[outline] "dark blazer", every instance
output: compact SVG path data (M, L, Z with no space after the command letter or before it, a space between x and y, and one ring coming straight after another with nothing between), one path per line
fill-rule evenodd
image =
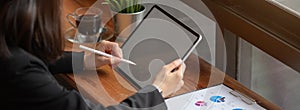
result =
M131 96L123 101L118 105L110 106L106 108L101 105L97 105L92 108L91 109L88 105L77 91L73 90L70 91L59 85L55 78L54 79L53 74L58 73L63 73L72 72L72 53L70 52L65 53L64 56L55 62L50 64L46 64L38 58L34 56L20 48L15 47L10 49L12 55L10 58L4 59L0 59L0 86L1 104L1 108L9 108L9 110L88 110L92 109L99 110L166 110L167 108L161 95L156 88L152 86L148 86L142 89L132 96ZM84 53L73 53L73 57L77 57L78 61L83 62ZM79 67L84 68L80 64Z

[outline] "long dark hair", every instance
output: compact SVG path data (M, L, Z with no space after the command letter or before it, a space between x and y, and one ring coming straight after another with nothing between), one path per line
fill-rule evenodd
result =
M34 55L45 61L49 61L53 60L57 58L62 54L64 46L64 40L62 36L61 29L61 0L2 0L0 2L0 58L6 58L12 55L7 47L12 47L16 46L21 48Z

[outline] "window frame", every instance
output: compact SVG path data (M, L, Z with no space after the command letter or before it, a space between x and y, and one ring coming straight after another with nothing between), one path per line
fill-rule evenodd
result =
M203 1L214 15L221 28L226 29L234 33L239 37L245 40L287 65L300 73L300 18L282 9L267 1L263 0L203 0Z

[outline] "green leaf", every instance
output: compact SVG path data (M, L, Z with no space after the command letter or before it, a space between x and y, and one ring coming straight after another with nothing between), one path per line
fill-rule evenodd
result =
M127 3L126 9L126 13L130 13L130 0L126 0L126 5Z
M100 4L104 5L108 5L106 4L110 5L110 3L107 3L110 1L106 0Z
M136 12L141 11L142 7L139 3L140 0L105 0L106 3L107 1L108 5L109 3L112 10L124 13L132 13Z
M125 2L124 4L125 0L120 0L120 4L122 8L123 11L126 7L126 5Z
M118 1L116 0L112 0L112 1L117 9L116 11L118 11L118 12L122 10L122 8Z
M109 0L105 0L105 2L107 2L112 10L117 10L117 9L114 4L111 4L113 3Z
M134 13L135 12L139 10L137 10L138 8L138 4L137 6L138 2L137 4L138 0L134 0L133 3L134 1L133 6Z

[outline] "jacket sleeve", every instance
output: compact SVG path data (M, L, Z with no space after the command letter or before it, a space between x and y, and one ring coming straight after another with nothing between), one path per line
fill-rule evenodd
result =
M164 101L164 100L158 90L153 86L145 86L147 87L143 88L140 90L135 94L129 97L123 101L118 105L110 106L106 108L105 108L101 105L96 106L93 110L167 110L167 107Z
M1 94L1 98L5 99L4 108L9 108L9 110L88 110L90 109L81 96L78 92L74 90L70 91L59 85L44 63L40 61L30 58L18 58L20 59L13 60L7 64L9 69L7 69L6 73L11 73L10 77L1 80L1 86L4 90L0 92ZM12 65L17 64L16 67Z
M57 60L48 64L48 67L50 71L52 74L63 73L73 73L73 69L74 70L78 72L83 71L84 67L84 52L64 52L64 54ZM72 64L75 63L77 64ZM74 68L72 67L75 66Z
M18 63L20 64L15 69L11 69L11 73L15 73L15 75L9 79L5 79L6 81L1 83L1 84L5 91L2 91L1 97L5 98L7 104L4 104L13 110L17 110L21 109L26 110L92 110L90 109L97 110L166 110L166 106L163 99L161 95L156 88L152 86L148 86L142 89L132 96L126 99L118 105L106 107L100 104L93 107L90 107L83 98L78 92L74 90L70 91L59 85L58 83L45 65L40 61L32 60L26 61L27 57L24 62L20 62L12 63L11 65ZM8 67L13 67L12 65Z
M93 107L93 110L142 110L167 110L166 104L165 104L164 100L161 95L158 91L154 86L145 86L147 87L140 89L137 93L132 96L129 97L123 101L118 105L110 106L106 108L100 104ZM58 60L56 62L52 63L48 66L52 74L61 73L73 73L73 70L77 71L75 72L82 71L83 69L83 61L84 53L82 52L65 52L63 56ZM77 91L69 91L68 94L73 94L69 96L76 96L78 99L77 93L72 93ZM93 105L95 104L88 103L88 105ZM72 64L72 63L76 63L77 64ZM80 101L82 100L76 99Z

